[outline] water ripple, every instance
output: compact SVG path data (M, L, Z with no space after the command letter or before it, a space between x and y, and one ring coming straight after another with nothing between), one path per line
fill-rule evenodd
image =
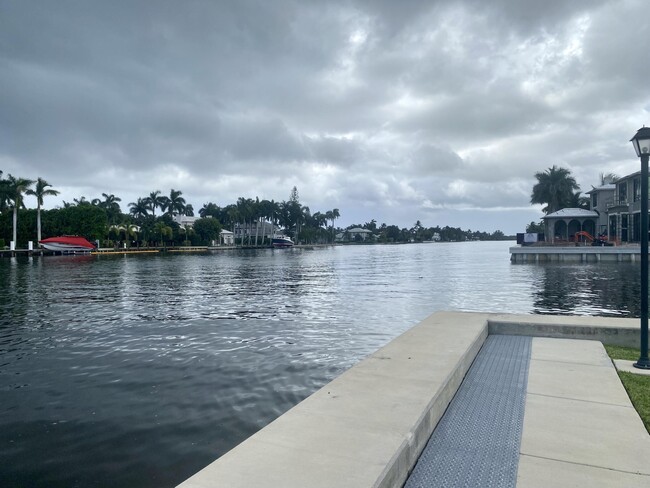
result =
M638 315L638 267L628 264L563 266L510 265L507 243L457 243L398 246L356 246L309 250L261 250L194 255L82 256L0 260L0 387L2 402L0 409L0 486L62 487L73 486L173 486L219 456L370 353L437 309L526 313L557 313L629 316Z

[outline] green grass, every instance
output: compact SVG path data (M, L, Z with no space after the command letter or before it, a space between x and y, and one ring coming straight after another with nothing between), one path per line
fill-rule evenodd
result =
M615 359L630 360L635 361L639 359L640 355L640 350L637 348L624 347L620 346L604 345L605 348L610 358Z
M650 433L650 376L646 376L627 372L618 372L619 376L630 398L633 405L639 414L645 426L646 430ZM612 359L619 359L636 361L639 357L639 349L616 346L609 346L605 346L607 352Z
M632 373L624 372L619 372L619 376L635 408L639 414L648 432L650 433L650 376L644 376Z

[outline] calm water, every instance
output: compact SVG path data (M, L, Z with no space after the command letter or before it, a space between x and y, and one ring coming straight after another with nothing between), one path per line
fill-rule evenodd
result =
M0 487L62 487L157 487L174 486L274 419L347 368L436 310L638 316L639 290L638 265L628 263L559 265L509 264L508 242L462 243L221 252L201 255L73 256L0 260Z

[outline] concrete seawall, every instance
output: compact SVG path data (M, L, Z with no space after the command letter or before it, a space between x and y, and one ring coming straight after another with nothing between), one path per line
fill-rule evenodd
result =
M638 344L639 321L635 319L613 319L598 317L578 317L447 312L438 311L347 371L242 443L181 484L182 488L275 486L280 487L397 487L402 486L488 335L498 334L585 339L620 345L634 346Z
M510 247L511 262L516 263L559 262L635 262L640 261L640 248L636 246L599 247L585 246L558 247L544 246L521 246L521 247Z

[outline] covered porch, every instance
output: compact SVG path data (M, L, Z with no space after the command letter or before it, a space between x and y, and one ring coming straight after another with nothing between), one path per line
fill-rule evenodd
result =
M544 218L546 242L556 243L557 242L572 242L576 241L576 234L580 232L586 232L590 237L595 237L599 216L598 212L579 208L565 208L547 215Z

